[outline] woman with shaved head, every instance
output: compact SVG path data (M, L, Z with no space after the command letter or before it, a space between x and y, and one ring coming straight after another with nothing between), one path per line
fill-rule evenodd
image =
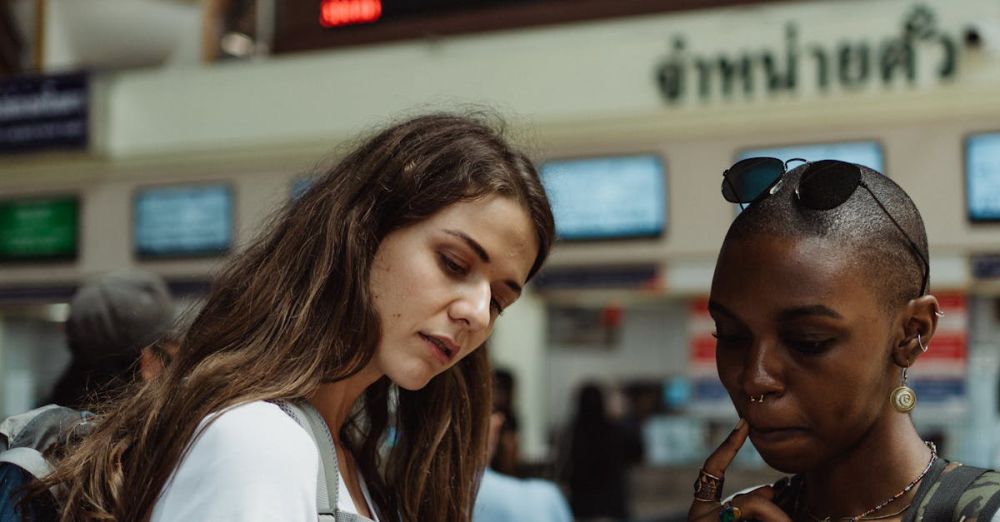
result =
M725 172L722 191L726 200L746 206L727 232L716 267L708 306L716 326L718 373L741 419L727 440L706 460L697 480L689 520L833 521L846 520L991 520L1000 503L1000 473L950 462L938 455L934 444L922 440L909 417L917 398L907 382L907 370L930 348L940 313L937 299L928 293L929 269L926 233L918 210L902 189L887 177L859 165L829 160L805 163L786 173L786 163L773 158L752 158L738 163ZM747 438L771 467L790 475L776 484L764 486L721 502L725 470Z

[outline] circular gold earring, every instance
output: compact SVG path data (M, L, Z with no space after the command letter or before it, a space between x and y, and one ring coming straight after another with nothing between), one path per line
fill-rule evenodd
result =
M907 413L911 411L915 408L917 400L914 390L907 385L907 376L908 368L904 368L903 371L901 385L893 390L890 396L890 400L894 408L901 413Z

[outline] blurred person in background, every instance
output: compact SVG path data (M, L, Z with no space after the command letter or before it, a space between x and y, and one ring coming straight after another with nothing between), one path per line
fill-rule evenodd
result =
M519 472L519 422L514 410L515 384L515 376L507 369L494 369L493 374L493 397L494 411L502 415L503 421L499 430L497 443L491 459L490 468L499 473L510 476L521 476Z
M561 475L568 485L570 505L576 520L586 521L627 520L629 516L629 501L628 470L642 452L636 453L635 445L621 425L609 415L603 390L595 383L586 383L578 391L576 413L568 429L567 446L563 460Z
M186 332L182 349L161 376L100 411L96 430L76 446L37 489L62 488L63 520L111 520L316 521L319 502L318 476L328 477L334 493L326 520L470 521L479 478L488 461L491 391L488 354L481 349L502 311L515 301L546 258L554 235L553 217L537 173L525 155L515 150L482 118L440 114L415 117L384 129L357 146L298 199L288 204L245 252L233 258L216 279L205 304ZM324 438L313 440L317 432L292 418L295 410L319 421ZM390 426L396 432L391 449L381 453Z
M540 479L521 479L504 474L493 468L486 468L476 500L473 522L572 522L573 518L568 505L559 488L552 482ZM495 456L500 448L504 431L505 415L497 405L491 417L489 445L491 456Z
M49 471L47 461L60 458L66 446L90 433L93 415L84 409L94 407L137 379L150 380L160 373L179 348L180 338L176 331L168 330L174 319L174 305L165 282L157 275L146 271L132 270L103 274L84 283L71 300L69 316L66 323L67 342L72 354L71 364L61 378L47 406L5 419L0 425L0 515L1 521L40 520L58 520L57 501L48 493L37 495L28 502L20 502L23 488Z
M65 327L68 347L71 353L71 362L56 384L51 396L43 403L51 403L79 410L110 396L119 388L132 382L136 377L152 375L160 363L159 352L177 339L160 341L168 332L174 318L174 304L166 284L158 275L140 269L107 273L85 282L73 296Z
M930 348L940 315L938 300L929 293L929 257L924 223L913 201L889 178L860 165L830 160L807 163L785 173L786 163L774 158L752 158L738 163L724 173L723 193L727 200L748 205L730 226L718 257L708 308L716 326L718 373L741 419L727 440L705 462L697 481L688 519L732 521L868 520L943 521L995 520L1000 498L1000 474L940 458L933 443L922 440L910 416L917 397L908 385L907 370ZM748 438L769 466L791 476L740 495L720 504L725 470Z

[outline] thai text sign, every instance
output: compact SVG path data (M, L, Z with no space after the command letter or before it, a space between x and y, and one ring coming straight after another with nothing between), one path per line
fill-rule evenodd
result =
M0 82L0 152L12 152L54 148L85 149L88 143L88 80L85 74L64 74L58 75L14 77Z
M760 93L771 95L797 92L807 85L824 93L839 85L840 89L853 90L875 84L889 87L899 84L914 86L922 76L931 76L937 81L950 81L957 76L960 49L968 40L944 31L939 27L934 10L918 4L900 21L898 35L880 38L864 35L853 35L833 44L811 41L810 32L791 22L785 25L783 50L755 49L734 52L701 53L689 48L687 38L681 35L672 36L667 55L655 65L654 73L659 91L666 101L673 104L696 95L702 102L720 95L727 99L739 95L749 99Z

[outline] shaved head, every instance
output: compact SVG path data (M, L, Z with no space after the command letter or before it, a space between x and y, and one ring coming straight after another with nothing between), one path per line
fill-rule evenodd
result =
M839 253L857 269L860 277L864 277L881 298L886 309L891 309L921 295L924 268L923 263L904 236L866 190L859 186L843 205L827 210L813 210L800 203L794 193L807 164L786 173L777 192L750 205L732 223L724 241L723 250L738 248L738 243L763 236L775 236L785 238L823 238L843 246ZM929 259L925 228L918 210L907 194L893 181L873 170L860 166L862 179L915 244L923 259ZM821 175L838 175L832 171Z

